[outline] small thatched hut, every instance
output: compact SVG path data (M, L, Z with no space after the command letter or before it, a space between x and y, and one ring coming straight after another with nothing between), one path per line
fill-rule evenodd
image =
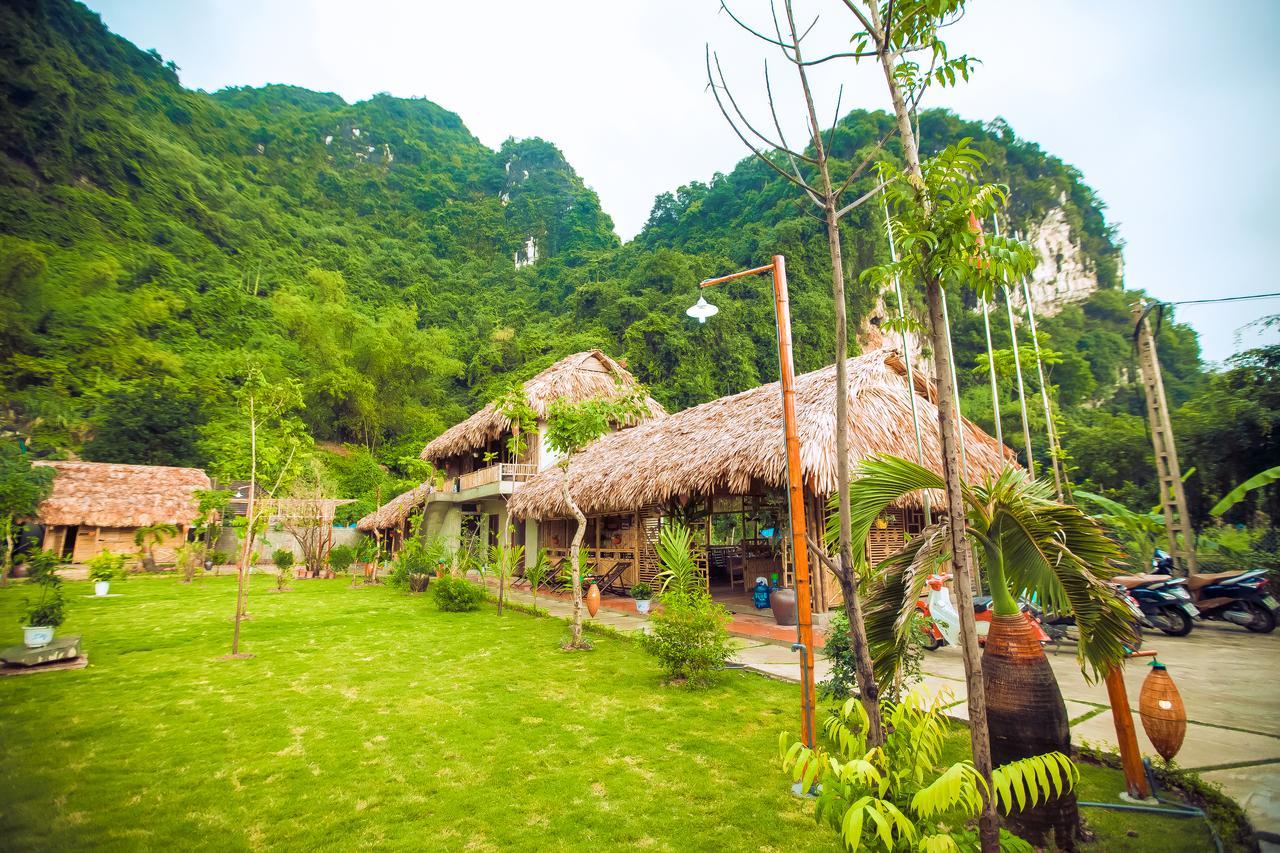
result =
M786 473L781 396L777 382L700 405L602 438L575 456L569 475L574 499L611 542L610 530L641 530L632 581L650 580L658 568L652 546L663 517L679 516L696 521L711 564L720 548L744 559L726 581L748 587L756 575L777 573L789 579L791 568L780 531L786 523ZM916 375L914 389L909 388L904 363L896 349L880 349L848 360L849 464L884 452L914 460L917 454L912 418L912 392L922 432L925 465L941 473L941 449L935 389ZM832 365L796 378L796 399L801 459L812 532L816 538L826 513L826 499L837 485L834 421L835 369ZM571 531L562 491L563 470L549 467L524 485L511 499L510 510L515 518L537 519L546 536L541 547L560 547ZM1013 454L972 423L965 420L963 430L969 477L976 479L1001 470ZM878 524L871 544L873 551L885 553L922 525L921 508L905 505ZM835 578L820 577L815 584L815 609L820 612L839 598Z
M422 508L435 490L432 483L426 482L395 497L373 512L361 518L357 523L357 529L376 538L379 542L394 550L397 542L402 540L409 532L408 527L411 516Z
M72 562L83 562L103 550L124 553L135 551L134 534L138 528L161 524L174 524L180 532L155 548L157 562L169 562L174 558L173 549L186 540L187 530L198 515L196 491L212 488L209 477L200 469L70 461L36 461L36 465L51 467L55 472L51 494L38 508L35 520L44 527L43 548L57 551Z
M559 461L546 443L546 417L551 404L559 399L575 402L616 396L621 388L634 388L639 384L624 366L597 349L564 357L522 384L526 401L536 416L536 434L530 432L521 453L513 454L509 441L514 425L491 403L427 444L420 456L434 464L443 474L435 489L405 500L414 503L408 506L398 498L364 519L357 525L368 531L387 530L388 523L403 525L418 504L423 505L422 529L430 535L442 535L451 547L486 547L510 532L512 542L529 544L524 524L509 525L506 501L538 473ZM648 420L663 418L667 413L657 401L647 397ZM393 537L389 545L394 549L397 540Z

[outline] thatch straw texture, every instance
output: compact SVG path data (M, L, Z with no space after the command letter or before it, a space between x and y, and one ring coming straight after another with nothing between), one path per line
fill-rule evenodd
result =
M357 529L367 532L382 529L399 528L414 510L420 507L434 490L431 482L426 482L394 498L373 512L358 520Z
M94 527L131 528L163 523L190 525L199 513L195 491L212 488L209 477L200 469L70 461L36 461L35 465L51 467L56 471L51 494L37 509L37 519L44 525L77 525Z
M772 383L602 437L575 457L570 470L572 495L587 514L601 514L626 511L682 495L745 494L759 484L780 488L787 482L780 384ZM905 365L896 349L881 349L848 360L849 456L851 465L873 454L887 453L915 460L916 450ZM834 424L835 365L796 377L796 397L801 463L808 491L823 496L835 490L837 480ZM555 518L570 515L561 495L562 470L550 467L520 487L508 504L514 517ZM974 479L1000 470L1013 454L971 422L963 422L969 477ZM941 473L942 457L934 391L917 374L915 388L926 466ZM933 499L938 506L943 496L939 492Z
M551 403L560 397L572 401L615 396L618 383L631 388L638 384L632 375L616 361L597 349L575 354L560 360L524 383L525 393L529 404L540 418L544 418ZM481 448L510 430L511 422L490 403L470 417L446 431L429 443L421 453L422 458L433 462ZM646 398L651 417L658 418L667 413L655 399Z

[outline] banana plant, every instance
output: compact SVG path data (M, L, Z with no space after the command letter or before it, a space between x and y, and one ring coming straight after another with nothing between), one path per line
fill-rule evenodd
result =
M960 761L938 772L947 726L942 710L948 695L930 698L915 690L898 703L885 703L881 711L888 733L883 746L868 748L866 712L854 697L832 712L823 726L829 746L810 749L787 734L780 735L779 747L783 765L803 791L818 791L815 819L836 831L845 849L852 851L978 851L978 834L967 826L978 816L985 798L994 797L999 811L1006 813L1071 794L1080 774L1067 756L1059 751L1027 757L995 767L990 789L971 761ZM1002 830L1001 850L1032 852L1032 845Z
M1106 581L1120 572L1122 553L1095 521L1074 506L1053 501L1051 485L1029 479L1021 469L1011 466L980 485L963 485L965 525L991 592L994 615L982 659L993 762L999 764L1056 751L1070 753L1068 715L1053 672L1018 599L1032 596L1050 613L1074 616L1079 633L1078 658L1086 679L1099 679L1120 662L1134 642L1130 611ZM865 542L876 517L895 504L943 486L942 477L912 462L887 455L865 460L850 487L854 538L866 593L867 632L878 682L885 687L895 679L909 643L910 621L928 575L951 556L948 526L935 523L875 567L867 564ZM1014 811L1011 821L1021 834L1039 844L1051 831L1060 847L1071 848L1078 818L1073 794Z

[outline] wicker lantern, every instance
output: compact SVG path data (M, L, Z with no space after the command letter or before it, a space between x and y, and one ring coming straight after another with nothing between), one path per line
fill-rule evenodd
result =
M1157 660L1153 660L1150 671L1142 687L1140 695L1140 714L1144 730L1159 754L1167 761L1172 760L1182 745L1187 730L1187 718L1184 704L1176 687L1165 666Z

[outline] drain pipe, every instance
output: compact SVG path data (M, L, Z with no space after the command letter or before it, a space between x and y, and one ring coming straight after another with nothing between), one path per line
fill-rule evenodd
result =
M1217 853L1223 853L1224 849L1219 835L1203 809L1180 802L1160 797L1149 759L1144 759L1143 763L1150 791L1155 800L1166 807L1162 808L1154 806L1129 803L1113 803L1082 801L1077 802L1077 806L1100 808L1119 811L1127 811L1165 815L1171 817L1185 818L1198 817L1203 819L1212 837Z

